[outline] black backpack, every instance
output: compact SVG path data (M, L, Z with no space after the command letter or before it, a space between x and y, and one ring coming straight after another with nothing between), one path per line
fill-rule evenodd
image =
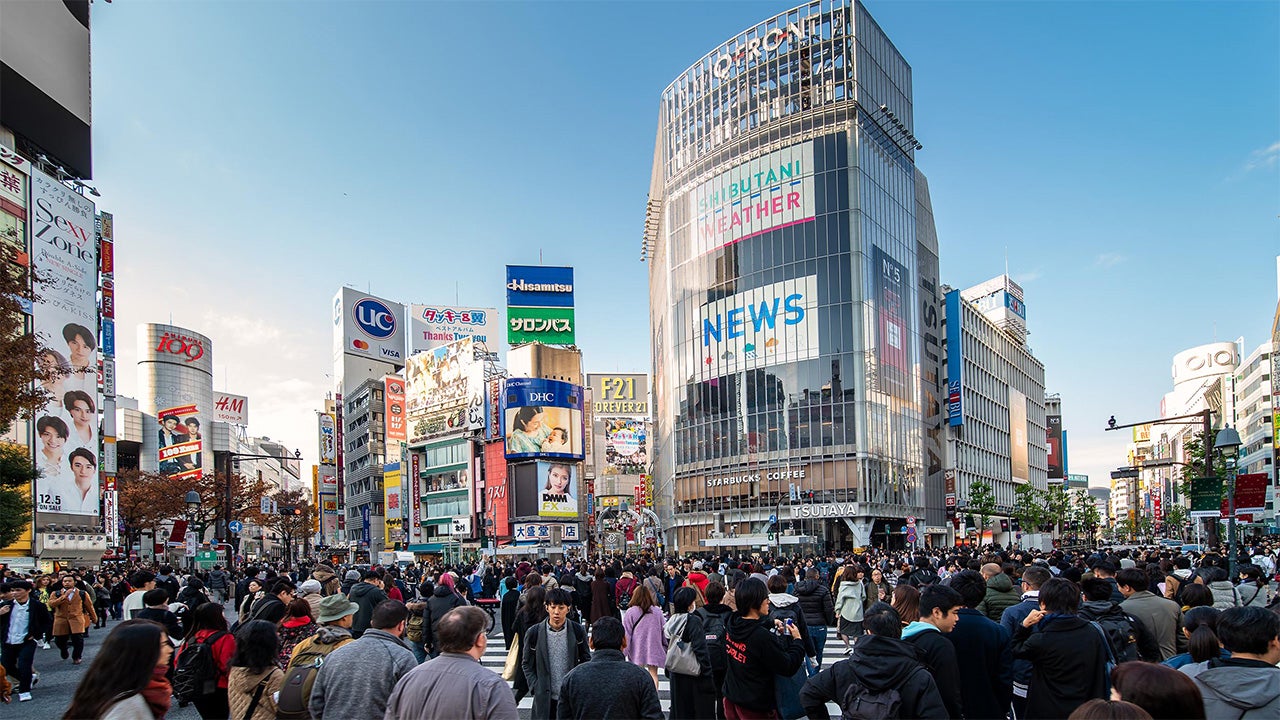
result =
M889 687L879 691L870 690L854 675L851 681L847 686L839 702L842 720L895 720L902 717L902 696L895 687ZM907 676L908 679L924 668L920 667Z
M1091 619L1102 628L1110 644L1116 663L1139 660L1137 632L1133 618L1127 614L1113 612L1101 617Z
M213 655L213 646L221 637L229 634L223 631L217 631L200 643L184 646L178 658L173 674L172 687L174 696L184 704L216 692L218 683L218 667Z
M714 670L723 670L727 668L727 656L725 648L725 640L727 632L727 621L730 613L712 613L704 607L696 610L695 614L700 618L703 624L706 644L709 652L712 666Z

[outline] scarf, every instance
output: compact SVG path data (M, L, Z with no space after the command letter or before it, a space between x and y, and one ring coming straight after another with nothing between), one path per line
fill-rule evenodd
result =
M153 672L152 678L141 693L156 720L164 720L166 714L170 708L172 689L170 682L166 677L167 667L159 666Z

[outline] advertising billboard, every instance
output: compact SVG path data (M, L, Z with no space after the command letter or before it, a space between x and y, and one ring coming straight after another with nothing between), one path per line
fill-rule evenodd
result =
M404 363L406 343L406 336L404 328L404 305L359 292L349 287L342 287L334 298L335 343L342 353L369 358L398 365Z
M24 158L7 148L0 146L0 241L11 250L19 265L26 265L30 262L26 244L26 230L28 201L27 186L27 173L31 166Z
M490 442L484 446L484 466L485 470L484 481L485 505L484 513L489 530L486 534L499 537L508 535L510 516L507 489L507 469L502 442Z
M31 202L28 215L32 244L31 261L33 269L48 280L39 290L40 299L33 307L35 333L45 348L39 359L44 367L53 371L53 378L41 384L51 396L48 403L36 412L37 449L34 453L41 475L36 484L36 512L92 516L99 515L99 474L100 446L98 413L102 402L98 392L99 343L98 262L94 205L61 183L33 168L30 177Z
M510 378L505 381L503 398L504 433L506 437L506 458L550 457L572 459L583 459L583 389L579 386L560 381L536 378Z
M410 353L431 349L466 338L482 344L491 352L498 352L502 340L498 334L500 327L499 313L495 309L413 304L410 308Z
M235 425L248 426L248 397L222 392L215 392L213 402L213 420Z
M402 497L401 466L399 462L385 463L383 467L384 501L384 531L383 536L388 545L395 542L404 542L403 531L403 508Z
M907 309L909 298L907 288L908 272L906 267L878 247L872 245L872 274L875 340L875 360L874 387L881 392L903 399L909 399L910 371L910 335Z
M575 331L573 267L554 267L507 265L507 339L509 344L518 345L533 342L570 345L575 343Z
M333 413L323 413L318 413L319 464L324 465L335 465L337 460L335 430L335 418Z
M1265 505L1266 493L1269 477L1267 473L1254 473L1237 475L1235 490L1235 511L1238 515L1243 514L1264 513L1266 509Z
M406 363L406 410L408 443L417 446L435 437L462 431L482 428L484 424L484 363L476 359L474 340L470 337L414 354Z
M552 527L557 526L561 528L561 542L579 542L580 538L577 523L524 523L515 523L514 530L514 541L518 544L551 541Z
M615 416L649 417L648 386L649 379L647 374L636 373L626 374L587 374L587 386L593 390L592 409L596 417Z
M166 476L195 477L212 468L212 455L204 452L203 439L208 430L213 401L212 376L212 343L206 336L184 328L161 324L147 324L139 327L139 378L142 384L143 411L156 418L156 426L144 439L145 470L153 461L155 470Z
M1047 433L1048 463L1048 479L1064 480L1064 461L1062 423L1062 415L1046 415Z
M819 356L819 332L816 311L818 302L817 275L809 275L746 290L701 306L697 318L696 341L690 349L698 355L695 365L701 368L702 377L716 377L748 370L812 359Z
M1012 480L1016 483L1025 483L1030 481L1030 472L1028 454L1028 440L1027 399L1026 395L1010 387L1009 392L1009 432L1011 471Z
M606 475L640 474L648 464L647 441L647 420L631 418L607 418L602 421L604 428L604 457L605 461L601 474Z
M577 517L578 511L577 499L579 475L577 463L538 461L537 466L537 474L539 485L539 515L549 517Z
M814 182L814 141L807 142L780 149L737 166L706 182L689 194L689 213L693 217L696 229L694 254L701 255L729 246L772 230L812 221L815 217Z
M199 406L194 404L162 408L157 414L158 430L158 454L159 472L164 475L176 478L198 477L202 472L202 441Z
M403 379L396 376L383 376L384 387L385 435L389 451L393 448L397 449L394 443L407 442L407 432L406 391Z

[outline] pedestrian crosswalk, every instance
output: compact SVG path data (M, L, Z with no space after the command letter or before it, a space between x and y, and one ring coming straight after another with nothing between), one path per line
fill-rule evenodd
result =
M506 663L507 651L503 641L500 629L496 629L490 637L490 642L482 659L482 664L496 673L501 674ZM837 638L836 628L830 626L827 630L827 638L823 652L822 667L824 669L844 658L845 647L843 642ZM664 711L670 710L670 682L664 670L659 669L659 680L658 693ZM524 697L518 705L522 717L526 717L532 708L532 697ZM828 710L834 718L841 714L838 706L833 703L828 703Z

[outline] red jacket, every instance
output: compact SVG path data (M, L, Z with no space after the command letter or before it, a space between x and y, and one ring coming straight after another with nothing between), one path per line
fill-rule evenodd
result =
M218 671L218 688L223 689L227 688L231 660L235 651L235 640L232 634L227 633L212 644L212 652ZM193 646L204 641L217 631L211 630L202 630L197 632L194 638L185 642L181 651L185 651L188 646Z
M706 574L698 570L692 570L687 577L687 581L695 585L701 593L705 596L706 590L709 580Z

